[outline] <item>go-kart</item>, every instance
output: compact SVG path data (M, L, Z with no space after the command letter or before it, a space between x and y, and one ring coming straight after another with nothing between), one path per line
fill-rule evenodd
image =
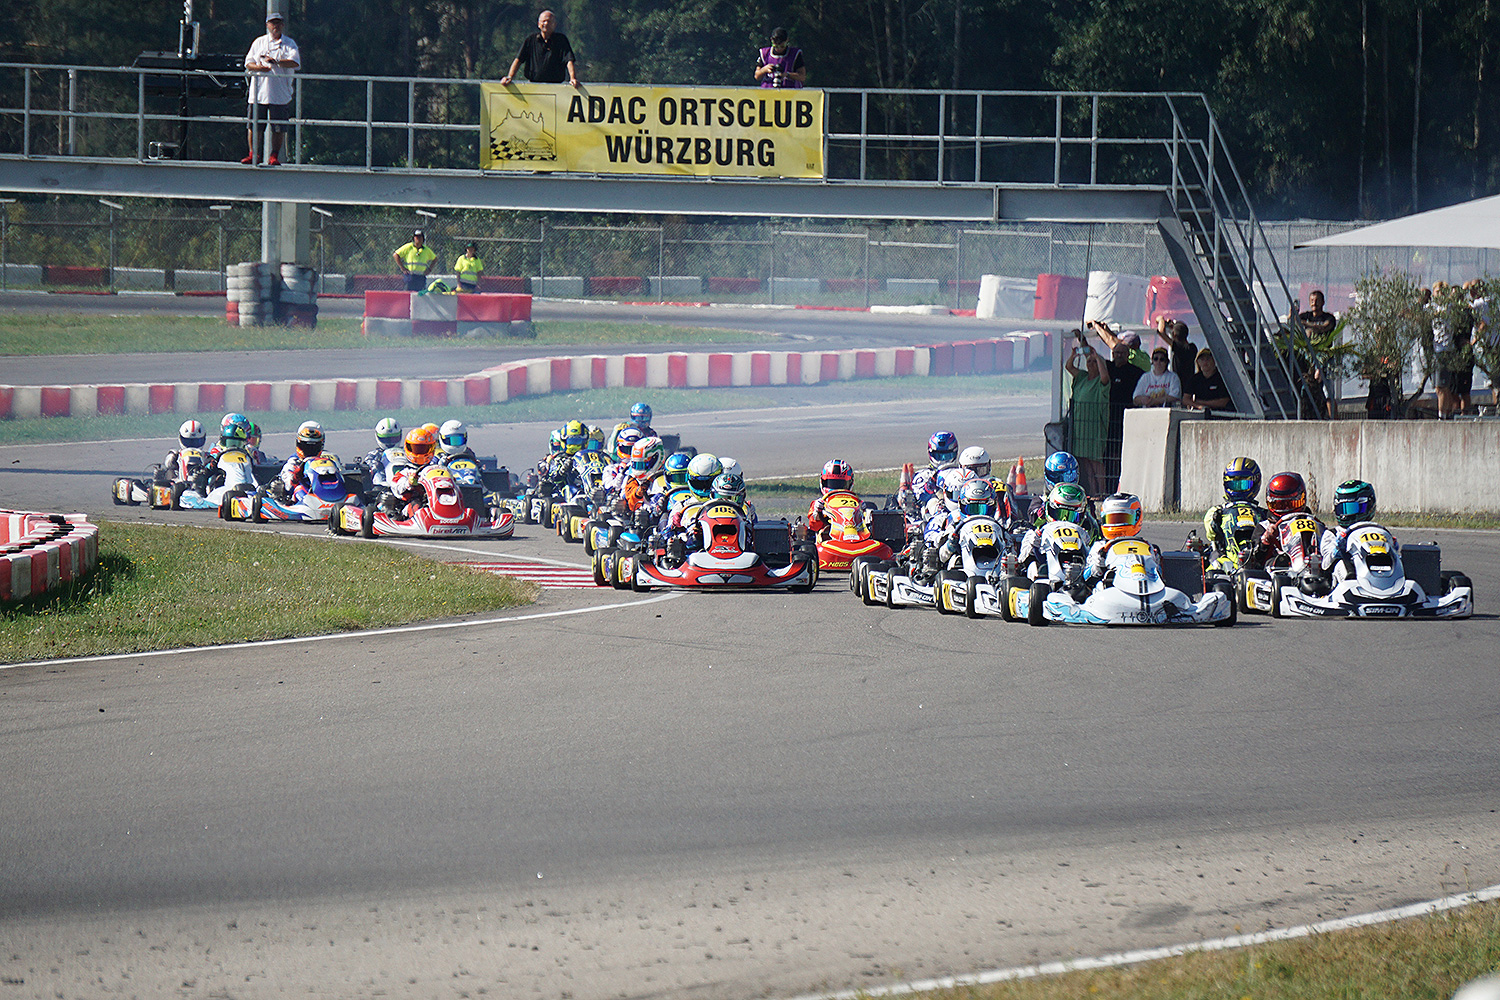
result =
M1319 546L1311 537L1320 525L1308 515L1285 515L1276 525L1283 542L1280 557L1262 568L1242 568L1238 592L1245 604L1242 609L1284 617L1355 618L1467 618L1473 616L1473 587L1466 574L1441 570L1441 552L1437 544L1398 546L1390 530L1370 521L1349 527L1344 543L1344 554L1325 572Z
M337 503L357 498L346 485L337 456L321 455L305 462L303 472L310 486L296 496L285 493L279 480L250 494L235 492L224 497L220 506L220 517L226 520L246 520L258 523L269 521L294 521L323 522L328 520L331 511Z
M152 490L152 506L178 509L220 510L226 498L232 495L248 496L258 491L259 483L255 467L249 454L241 449L231 449L220 453L212 468L198 473L191 481L181 480L172 484L164 497Z
M469 506L464 492L449 469L441 466L426 466L418 473L419 493L417 500L402 504L387 492L377 503L364 503L353 500L337 502L329 514L328 526L331 533L369 538L390 536L438 538L460 536L494 538L509 538L514 533L514 518L509 510L496 506Z
M863 557L879 561L889 561L895 556L888 540L878 537L874 531L876 516L888 521L893 517L876 511L873 504L866 505L854 492L835 490L822 497L823 513L828 525L816 533L815 540L820 572L850 571L854 560ZM896 535L903 532L899 512L894 512ZM905 538L897 538L899 545Z
M942 614L963 614L973 619L985 615L1002 615L1005 587L1004 560L1006 534L997 519L977 514L966 518L955 527L954 536L957 552L949 567L939 574L935 597L935 607Z
M1072 555L1083 548L1067 536L1078 529L1067 522L1054 521L1043 527L1042 551L1047 553L1047 569L1026 585L1025 578L1012 578L1005 610L1007 618L1024 618L1029 624L1039 626L1051 623L1110 625L1234 625L1237 615L1231 587L1223 583L1210 585L1204 593L1194 596L1166 584L1158 556L1150 544L1137 537L1118 538L1107 545L1103 575L1092 581L1082 578L1083 560Z
M727 501L712 501L704 505L691 524L700 546L689 552L680 537L665 542L658 537L637 549L610 548L596 556L596 583L602 576L609 582L604 568L612 557L615 579L625 581L637 592L658 587L689 589L742 589L781 588L797 592L810 592L815 586L818 573L816 555L806 547L792 548L790 525L784 521L758 522L752 534L738 505Z
M851 567L850 587L866 605L884 604L890 608L911 606L922 607L935 607L938 574L941 568L936 547L927 545L919 526L915 526L911 540L891 561L857 560Z
M182 448L171 468L156 463L148 469L149 479L116 478L112 485L112 498L115 505L138 505L144 502L157 509L172 507L172 489L177 482L194 483L206 480L206 458L202 450L195 448Z

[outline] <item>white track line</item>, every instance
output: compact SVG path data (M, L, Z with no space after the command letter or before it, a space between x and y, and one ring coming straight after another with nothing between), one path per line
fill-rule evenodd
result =
M1095 958L1083 958L891 985L800 996L792 1000L857 1000L868 997L896 996L974 986L1074 972L1118 967L1203 952L1227 950L1384 923L1407 918L1434 914L1500 898L1500 886L1493 886L1482 890L1444 897L1436 900L1344 918L1257 933L1113 954Z
M261 648L347 639L353 639L514 623L592 613L646 605L680 597L680 593L667 593L646 599L558 611L466 621L432 623L311 636L197 647L189 647L124 654L113 654L0 664L0 670L30 667L102 662L162 657L188 653Z

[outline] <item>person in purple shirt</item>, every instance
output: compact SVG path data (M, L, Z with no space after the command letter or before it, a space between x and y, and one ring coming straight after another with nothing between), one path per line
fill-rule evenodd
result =
M788 31L783 27L776 27L771 36L772 45L760 49L754 77L761 88L802 88L805 82L806 74L802 49L788 46Z

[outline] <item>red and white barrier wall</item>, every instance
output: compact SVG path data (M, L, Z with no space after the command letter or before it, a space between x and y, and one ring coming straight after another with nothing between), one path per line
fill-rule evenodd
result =
M767 386L906 376L946 376L1020 371L1042 365L1056 342L1056 333L1033 331L992 338L915 346L831 351L760 351L558 356L513 361L465 376L439 379L332 379L270 382L28 386L0 386L0 420L61 416L289 412L366 411L487 405L521 397L605 387L674 388Z
M40 595L86 577L97 567L99 527L87 522L85 514L61 515L0 510L0 601L17 601Z
M406 291L366 291L363 327L365 335L449 337L531 336L531 296L524 294L459 293L455 294L419 294Z

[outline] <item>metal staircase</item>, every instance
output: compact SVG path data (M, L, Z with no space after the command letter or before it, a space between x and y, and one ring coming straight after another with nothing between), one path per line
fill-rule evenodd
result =
M1277 316L1272 300L1294 301L1251 205L1237 169L1227 153L1215 118L1204 102L1200 110L1207 115L1206 127L1195 137L1184 125L1178 103L1167 97L1174 125L1171 146L1172 180L1168 195L1173 215L1160 218L1158 227L1199 319L1237 411L1257 418L1322 419L1304 379L1305 360L1285 346L1303 335L1294 310L1285 322Z

